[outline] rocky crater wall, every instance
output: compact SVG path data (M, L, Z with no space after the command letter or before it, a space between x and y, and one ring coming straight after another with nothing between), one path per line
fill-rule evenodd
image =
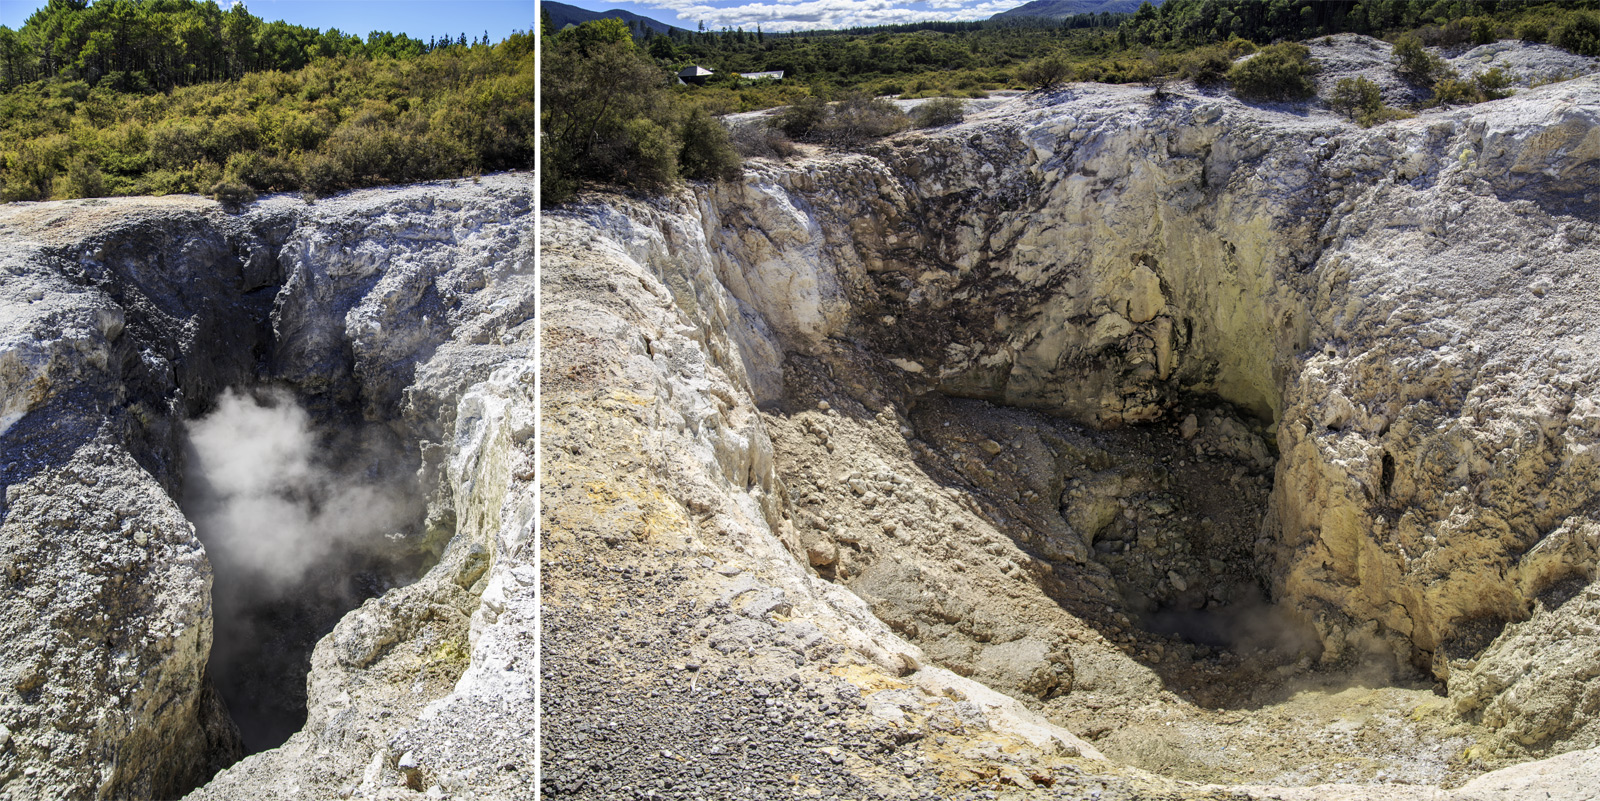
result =
M551 217L570 240L591 237L651 270L729 386L683 423L735 486L762 487L756 513L793 554L812 562L800 518L773 497L759 428L733 436L725 422L746 389L758 407L795 402L799 364L872 411L927 392L1031 408L1100 428L1178 422L1173 410L1222 400L1266 423L1278 460L1254 553L1274 599L1316 630L1324 662L1392 658L1444 681L1457 709L1524 747L1594 745L1593 716L1566 713L1587 694L1530 657L1539 634L1580 618L1594 570L1592 401L1597 330L1583 268L1597 257L1592 196L1600 83L1589 77L1529 90L1503 101L1362 130L1329 116L1297 115L1194 93L1159 102L1142 89L1080 86L987 111L952 129L901 137L864 154L818 156L787 165L753 164L743 182L700 188L659 204L589 206ZM1060 562L1083 561L1094 543L1069 523L1026 548ZM1587 635L1562 643L1565 665L1600 663ZM1556 692L1561 701L1528 703L1537 692Z
M328 782L398 781L400 753L388 754L389 739L414 723L424 703L448 700L496 617L473 624L480 595L493 586L491 609L506 609L520 545L531 532L533 258L528 225L534 190L528 177L507 174L462 187L435 185L357 193L311 205L289 197L265 199L240 216L191 197L8 205L0 214L7 277L0 292L0 449L6 500L0 516L0 576L6 581L4 630L0 630L0 795L9 798L177 797L240 758L238 736L205 671L213 636L211 572L203 546L175 502L184 481L183 423L210 409L223 389L269 382L295 390L323 425L379 425L409 453L404 470L416 471L427 513L385 558L433 569L403 577L413 583L369 601L313 654L307 737L326 741L330 715L347 731L342 759L283 757L298 741L232 768L224 797L272 797L249 781L340 791ZM394 690L397 662L412 665L403 690ZM449 772L440 758L425 768L429 778Z

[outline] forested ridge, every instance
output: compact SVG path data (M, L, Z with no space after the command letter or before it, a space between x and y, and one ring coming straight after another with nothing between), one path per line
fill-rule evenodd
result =
M240 202L261 191L331 192L349 188L532 167L535 144L534 96L536 76L534 38L520 31L496 43L487 34L441 33L428 41L377 30L362 37L335 30L322 31L252 16L243 3L224 10L211 0L51 0L18 30L0 27L0 201L197 191Z

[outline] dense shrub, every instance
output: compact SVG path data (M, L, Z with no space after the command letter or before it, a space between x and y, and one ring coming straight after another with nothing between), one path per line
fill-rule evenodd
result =
M158 166L169 169L185 168L200 160L205 154L204 143L207 135L208 121L187 119L168 120L150 132L151 155Z
M1018 72L1018 79L1035 90L1045 90L1053 88L1066 81L1074 72L1073 67L1062 57L1053 55L1031 61L1021 67Z
M254 119L238 114L229 114L215 119L201 141L201 149L206 159L219 163L225 163L231 154L255 150L259 144L259 129Z
M1300 44L1286 42L1265 47L1252 57L1233 66L1227 77L1235 93L1243 98L1262 100L1298 100L1315 96L1315 86L1311 78L1320 68L1310 57L1309 49Z
M1397 74L1418 86L1431 86L1443 78L1449 77L1450 68L1439 56L1427 50L1417 36L1407 34L1397 38L1393 49L1392 58Z
M1511 78L1501 68L1496 67L1463 80L1453 70L1439 80L1433 87L1432 105L1454 105L1471 104L1510 97Z
M4 162L5 174L4 184L0 186L0 202L43 200L50 196L52 170L39 160L36 153L26 150L8 155Z
M1358 77L1342 79L1337 83L1330 99L1330 104L1338 111L1345 114L1364 128L1385 122L1412 117L1413 114L1383 104L1380 86L1367 79Z
M807 138L820 142L845 147L858 145L868 140L893 134L909 127L911 121L892 101L873 97L864 93L847 93L842 99L830 105L825 119L810 131Z
M964 118L965 102L954 98L935 98L924 103L915 109L913 116L913 124L919 128L939 127L961 122Z
M304 161L299 184L314 195L330 194L351 185L353 176L341 159L322 153L317 153L307 157Z
M270 123L270 141L281 152L309 151L318 148L331 132L335 122L326 115L293 111L269 112L266 116Z
M741 157L730 140L728 129L703 109L696 108L689 112L682 123L680 136L682 144L678 159L680 169L685 178L701 180L735 180L741 173Z
M624 25L620 34L600 20L563 31L546 51L541 79L544 93L544 171L541 177L541 192L548 202L560 202L591 180L645 188L660 188L678 177L678 157L683 145L678 139L676 113L667 90L667 73L637 50Z
M287 159L265 155L259 152L244 152L231 155L225 166L224 173L226 180L247 185L258 191L286 191L300 187L299 171L293 162Z
M1590 13L1571 13L1551 31L1551 42L1574 53L1587 56L1600 56L1600 20Z
M1234 57L1227 46L1217 45L1195 49L1177 57L1174 70L1179 78L1192 81L1198 86L1210 86L1222 84L1233 65Z
M517 35L498 46L442 50L408 60L322 59L297 72L249 74L240 80L179 88L164 94L141 95L119 92L105 79L91 89L83 81L40 81L0 93L0 198L13 200L181 192L207 193L224 180L259 191L332 190L531 166L536 145L534 108L535 64ZM311 102L303 100L303 87L309 83L338 88Z
M804 139L810 137L814 131L818 130L829 115L828 103L820 97L806 97L797 100L782 111L774 122L775 127L791 138Z
M1361 115L1376 112L1382 105L1381 89L1376 83L1362 77L1341 79L1336 84L1329 101L1331 106L1337 111L1356 121Z
M255 200L257 195L250 187L234 182L223 181L213 185L209 193L212 197L230 209L236 209Z
M731 143L739 154L745 157L760 157L781 160L790 158L799 151L792 141L780 129L764 122L735 125L730 134Z
M68 192L74 197L86 198L101 197L107 194L105 181L97 165L84 156L78 156L73 161L67 173L66 180Z

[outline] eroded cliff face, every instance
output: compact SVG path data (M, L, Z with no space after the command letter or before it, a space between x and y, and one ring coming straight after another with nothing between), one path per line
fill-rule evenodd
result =
M1011 693L1058 722L1099 726L1078 702L1203 691L1206 665L1173 666L1204 650L1142 636L1160 613L1228 609L1255 583L1312 636L1261 676L1270 684L1318 659L1325 669L1377 662L1416 667L1448 688L1462 741L1502 760L1596 744L1582 667L1600 664L1583 618L1594 573L1592 426L1595 324L1581 270L1597 256L1593 212L1600 80L1586 78L1526 91L1511 99L1361 131L1329 115L1295 115L1195 93L1158 101L1137 88L1077 87L1012 103L940 132L905 135L860 155L818 155L787 165L751 164L743 182L698 188L657 204L601 200L546 217L549 252L571 266L548 280L546 387L572 387L573 399L546 403L553 474L616 463L610 419L646 453L620 483L654 487L647 500L606 494L620 479L592 476L596 506L640 517L587 558L628 560L627 549L680 547L784 589L785 616L825 621L862 598L893 631L814 624L878 670L921 675L920 665L941 664ZM611 526L575 524L570 509L546 517L557 562ZM729 619L712 608L684 648L706 662ZM1448 755L1403 781L1446 781ZM609 395L653 369L680 376ZM851 661L801 648L800 676L817 660ZM1559 638L1562 658L1543 664L1533 654ZM1219 494L1258 506L1228 510L1209 504ZM570 482L550 489L552 501L577 501ZM675 474L684 462L703 465L704 480ZM771 605L743 616L772 626ZM842 599L819 578L852 588Z
M0 643L0 796L13 799L176 797L240 758L239 736L205 673L213 638L211 569L202 544L176 503L184 479L183 424L211 407L223 389L269 383L295 391L324 427L362 419L404 446L405 469L417 471L426 513L377 555L408 585L380 595L353 613L312 653L307 727L285 747L250 758L201 791L222 797L331 796L363 783L401 784L397 745L489 736L481 727L431 736L417 717L434 700L441 719L482 692L467 667L500 664L483 680L500 689L532 667L505 669L527 645L500 631L501 614L533 591L510 578L532 529L533 181L508 174L457 187L442 184L355 193L311 205L292 198L267 198L239 216L196 198L147 198L11 205L0 211L7 275L0 292L0 444L6 500L0 525L0 576L7 580ZM516 782L497 766L469 770L494 749L461 746L410 767L412 780L436 783L453 769L490 793ZM303 753L336 742L338 757Z
M1594 336L1579 269L1596 255L1589 189L1596 167L1593 80L1584 80L1468 111L1360 132L1328 122L1263 117L1219 100L1191 99L1156 105L1142 92L1098 93L943 137L908 138L879 154L767 174L709 197L711 238L725 244L724 273L748 263L768 287L782 287L785 262L744 227L796 208L823 234L806 283L831 288L808 319L789 295L730 280L734 293L773 323L781 349L815 352L826 337L892 361L912 387L1033 407L1102 427L1160 419L1183 397L1214 395L1274 423L1281 455L1268 522L1276 596L1315 618L1328 659L1339 658L1362 629L1445 678L1470 663L1506 621L1524 619L1545 590L1573 577L1593 578L1592 545L1581 509L1593 498L1592 434L1583 414L1594 361L1583 342Z

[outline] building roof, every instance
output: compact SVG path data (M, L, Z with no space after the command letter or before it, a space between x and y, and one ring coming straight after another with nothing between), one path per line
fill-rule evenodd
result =
M740 73L740 76L747 79L768 79L781 80L785 74L783 70L745 73Z
M695 65L683 68L678 73L679 78L705 77L714 74L714 71Z

